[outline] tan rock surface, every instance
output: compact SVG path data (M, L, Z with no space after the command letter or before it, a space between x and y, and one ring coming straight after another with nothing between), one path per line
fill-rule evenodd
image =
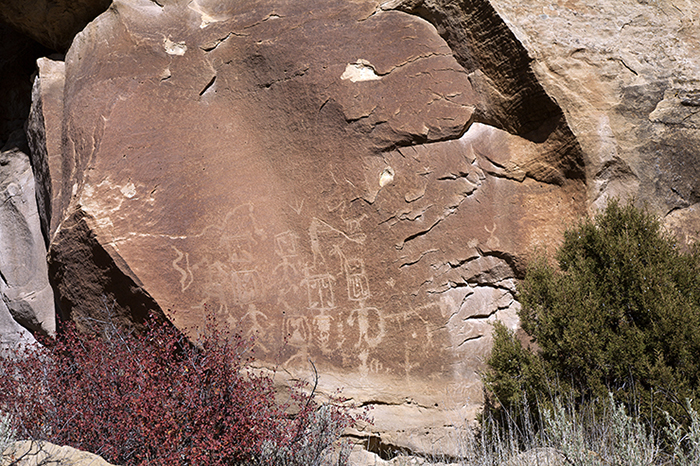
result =
M523 259L535 246L556 243L565 224L586 209L578 149L562 128L547 132L536 124L538 138L525 139L473 120L494 105L473 90L467 73L431 24L414 15L381 9L376 2L323 1L310 8L299 2L164 3L119 1L78 35L66 57L60 179L53 179L50 261L63 312L78 318L108 304L117 318L138 321L151 309L171 309L180 328L201 324L205 304L242 332L257 335L259 358L286 368L307 370L309 357L320 367L324 387L342 386L356 400L381 405L376 428L394 444L426 449L443 434L447 412L464 409L472 416L482 396L477 372L490 345L490 322L499 319L516 326L515 278L523 273ZM51 82L42 66L39 84ZM52 150L47 142L48 165L53 171Z
M32 93L32 107L27 121L26 132L31 152L32 169L37 183L37 202L42 231L48 243L50 230L55 230L59 219L51 218L52 205L58 211L62 210L61 201L63 197L61 192L62 168L63 91L65 84L65 63L60 60L52 60L48 58L40 58L37 62L38 71L34 83Z
M570 126L585 153L591 206L601 207L609 197L635 198L646 203L662 216L679 209L687 209L700 201L697 169L700 139L697 115L700 104L700 36L698 29L700 18L700 3L695 0L642 2L631 0L568 0L564 2L493 0L493 4L534 58L533 66L539 81L564 110ZM698 233L682 228L678 232L683 236Z
M79 450L68 446L58 446L48 442L40 441L17 441L7 447L0 457L0 466L40 466L44 465L63 466L110 466L112 465L97 455Z
M35 195L35 183L22 131L15 133L8 143L0 149L0 239L0 346L16 343L34 341L29 331L50 334L55 333L55 313L53 291L49 283L46 259L46 247L41 233Z

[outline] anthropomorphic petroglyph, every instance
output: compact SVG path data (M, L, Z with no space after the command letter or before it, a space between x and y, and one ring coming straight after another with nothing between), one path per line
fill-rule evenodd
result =
M178 257L174 260L173 259L172 265L175 270L181 274L180 283L182 292L186 291L192 283L194 279L192 271L190 268L189 259L189 253L184 253L176 248L177 247L170 245L175 251ZM184 269L180 266L180 262L184 259Z
M285 232L275 235L275 253L280 257L281 262L274 267L273 272L278 290L281 295L286 295L290 293L295 294L299 292L299 282L301 278L300 267L300 261L298 241L298 235L289 230Z

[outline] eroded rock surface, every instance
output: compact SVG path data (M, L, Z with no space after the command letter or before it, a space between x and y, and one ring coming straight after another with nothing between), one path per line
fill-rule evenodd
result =
M299 374L312 358L321 371L323 388L345 387L345 394L375 407L376 429L385 444L428 452L456 425L447 413L474 414L482 395L477 372L490 346L490 323L498 318L516 327L515 280L522 275L527 256L538 246L555 247L564 228L583 213L602 206L610 197L635 198L666 218L666 224L688 242L696 239L700 218L696 161L700 139L700 70L697 2L568 1L560 4L534 1L360 0L212 2L120 0L76 37L64 61L40 59L27 131L37 185L38 214L33 214L31 235L16 235L16 221L6 236L50 244L50 272L64 315L78 320L104 307L123 324L137 324L152 311L174 310L174 322L183 329L201 324L206 306L236 329L257 336L259 359ZM31 318L15 305L0 317L17 336L15 316L30 328L48 331L46 316ZM60 43L47 20L36 39L55 47ZM23 12L16 4L12 24L25 30ZM15 130L22 110L0 122Z
M544 88L563 108L570 126L585 153L589 187L589 197L592 207L602 207L609 197L633 198L646 203L656 212L662 215L698 204L698 150L700 139L697 115L700 103L700 36L697 31L700 15L697 1L676 2L672 1L639 2L634 0L598 1L570 0L564 3L538 1L518 2L507 0L493 0L493 4L534 58L533 67ZM682 227L677 232L683 237L698 233ZM687 217L698 209L691 209L683 216Z
M60 446L42 441L17 441L6 448L0 455L0 465L5 466L39 466L46 465L69 466L110 466L112 465L99 456L91 453L82 451L68 446Z
M31 152L31 161L37 187L37 205L41 223L42 232L48 246L49 238L49 231L55 231L59 218L51 218L52 209L62 211L61 200L65 197L61 194L63 161L62 152L63 120L63 91L65 84L65 63L61 60L54 60L47 58L40 58L37 62L37 75L34 80L32 92L32 105L26 127L26 132Z
M471 84L479 66L466 70L432 24L415 14L366 1L280 2L151 2L120 0L76 37L66 57L64 76L57 64L41 62L33 120L39 135L32 138L52 182L43 186L42 218L50 243L50 267L63 313L78 320L107 304L116 319L139 321L151 310L174 310L173 321L182 328L201 324L206 306L239 330L257 337L259 359L296 371L308 369L309 357L320 368L324 387L345 386L345 394L377 406L375 428L392 444L428 451L450 423L444 412L463 409L473 414L482 396L477 372L490 345L490 322L500 319L516 327L515 279L523 274L524 257L538 245L557 243L565 225L586 209L584 179L579 149L557 108L530 118L514 96L505 99L520 115L505 122L505 111ZM501 90L518 88L489 76Z
M16 132L7 144L0 151L0 195L3 199L0 203L0 298L0 340L3 345L34 341L29 331L47 334L53 334L55 330L55 315L53 291L49 283L46 260L46 248L40 229L35 197L35 184L23 135Z
M345 387L345 394L375 407L375 428L383 444L425 452L444 450L457 424L477 411L482 389L476 374L490 346L490 323L498 318L516 327L515 280L522 275L527 256L538 246L555 247L564 228L581 214L601 206L611 197L635 198L666 218L666 225L692 243L700 230L697 165L700 130L700 50L698 1L568 0L564 3L500 0L380 0L118 1L73 40L73 34L109 4L101 0L41 4L0 0L2 20L57 51L72 45L65 59L39 59L27 126L38 208L32 210L28 149L15 142L2 152L0 185L7 196L0 213L2 293L0 324L3 341L33 340L23 329L51 333L47 287L35 277L46 274L40 245L50 245L50 275L64 315L79 320L96 312L135 326L152 311L174 310L174 322L183 329L201 324L206 306L240 332L257 336L259 359L299 375L314 361L322 373L322 389ZM2 24L0 146L21 126L29 110L29 64L39 49Z

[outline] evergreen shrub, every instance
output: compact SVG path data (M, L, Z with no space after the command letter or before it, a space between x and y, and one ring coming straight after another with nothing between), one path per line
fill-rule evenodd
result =
M532 338L532 351L526 349L503 325L497 324L494 330L494 347L488 362L490 370L484 377L491 405L521 415L524 404L530 407L552 398L553 390L567 398L574 397L580 403L594 403L607 398L609 392L629 409L648 420L664 421L664 411L687 426L691 422L685 400L697 400L700 391L700 248L694 247L682 252L671 236L664 231L658 219L645 209L612 201L593 219L584 219L565 233L563 243L555 254L556 268L544 256L532 262L519 288L521 328Z

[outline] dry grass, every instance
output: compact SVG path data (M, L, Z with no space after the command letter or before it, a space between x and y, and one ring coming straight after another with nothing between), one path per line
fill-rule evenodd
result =
M559 400L554 400L550 408L542 408L537 415L541 429L536 429L533 424L518 428L515 424L499 425L492 419L484 419L481 432L473 432L459 439L459 458L447 458L439 454L420 458L400 455L385 463L394 466L406 466L416 464L438 464L458 466L641 466L700 466L700 416L687 404L686 408L691 416L691 425L686 429L669 417L667 427L660 431L653 431L638 419L628 414L622 406L614 402L612 396L605 402L605 407L575 408L573 403L563 403Z
M10 423L10 416L0 412L0 454L12 443L14 442L14 433L11 428Z

